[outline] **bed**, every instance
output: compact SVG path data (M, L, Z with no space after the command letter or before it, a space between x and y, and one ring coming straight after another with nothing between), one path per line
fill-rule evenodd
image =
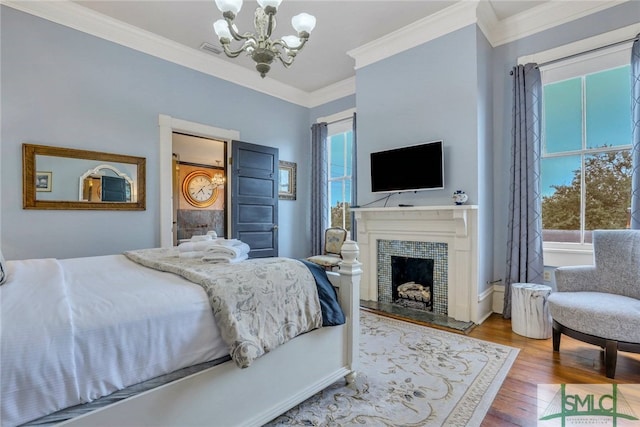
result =
M6 262L7 280L1 287L2 426L20 425L69 407L85 407L89 401L100 401L153 379L204 366L187 375L63 421L58 424L72 426L199 426L203 425L256 426L262 425L343 377L349 382L353 380L357 369L359 286L361 273L357 245L349 240L343 247L343 262L338 272L325 272L335 289L345 321L342 325L313 327L308 331L291 332L295 327L287 325L286 332L292 336L278 345L267 344L265 354L254 353L251 346L229 345L227 327L218 313L213 314L210 290L166 269L149 268L128 254L58 260L52 259ZM254 263L264 270L281 259L243 260L246 268ZM309 274L288 272L287 280L298 282ZM244 307L245 302L233 301L233 307ZM223 266L227 280L232 266ZM302 261L286 260L300 265L306 269ZM247 281L241 274L238 282Z

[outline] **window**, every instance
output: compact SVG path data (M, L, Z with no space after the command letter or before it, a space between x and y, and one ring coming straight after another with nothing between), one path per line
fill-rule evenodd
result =
M598 228L621 229L628 227L631 193L631 89L629 60L630 52L627 48L608 52L603 52L547 68L542 67L543 91L543 134L541 168L542 214L543 238L547 249L550 243L557 242L561 244L591 244L591 231Z
M350 231L351 229L351 215L350 215L352 175L353 133L351 126L351 121L349 119L346 127L344 122L336 125L330 124L328 130L328 142L327 146L329 165L328 171L329 175L328 180L328 194L330 209L330 227L342 227Z

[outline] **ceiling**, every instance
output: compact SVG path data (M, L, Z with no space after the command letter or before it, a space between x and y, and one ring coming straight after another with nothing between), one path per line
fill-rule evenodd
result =
M292 16L304 11L316 17L317 23L306 46L296 58L292 67L286 69L279 63L274 63L267 77L309 93L355 76L355 61L347 52L377 39L464 0L352 0L348 1L328 0L283 0L276 16L279 25L273 34L278 37L294 33L290 23ZM211 24L222 16L212 0L190 0L170 1L141 0L115 1L83 0L74 3L196 50L205 42L220 46ZM490 5L499 21L542 5L545 1L504 0L482 0ZM246 0L235 21L240 32L253 31L253 13L258 3ZM250 69L254 68L253 60L243 55L233 60L222 53L215 57Z

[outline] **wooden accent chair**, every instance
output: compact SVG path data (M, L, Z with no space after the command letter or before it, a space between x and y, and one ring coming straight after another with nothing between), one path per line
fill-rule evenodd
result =
M324 253L321 255L315 255L307 258L307 260L323 267L327 270L332 270L338 266L342 260L341 252L342 246L346 239L347 235L347 230L341 227L332 227L325 230Z
M607 378L615 378L617 350L640 353L640 230L595 230L593 234L594 266L583 266L561 267L555 270L557 290L548 297L549 308L553 322L553 351L559 351L561 334L592 344L597 345L604 349L605 370Z

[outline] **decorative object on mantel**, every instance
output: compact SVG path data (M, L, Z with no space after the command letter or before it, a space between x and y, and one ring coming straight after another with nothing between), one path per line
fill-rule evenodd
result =
M234 22L236 15L242 7L242 0L215 0L216 5L223 14L224 19L217 20L213 25L225 53L228 57L235 58L245 51L256 63L256 69L263 78L270 69L272 61L277 58L287 68L292 65L296 55L303 48L316 24L315 16L305 13L300 13L292 18L292 26L297 31L297 35L288 35L276 40L271 40L272 31L276 28L275 14L282 0L257 0L260 7L256 8L254 22L256 33L248 33L239 34ZM231 39L241 41L242 45L236 50L230 49Z
M460 190L456 190L453 194L453 199L456 205L463 205L468 199L468 197L464 191Z

